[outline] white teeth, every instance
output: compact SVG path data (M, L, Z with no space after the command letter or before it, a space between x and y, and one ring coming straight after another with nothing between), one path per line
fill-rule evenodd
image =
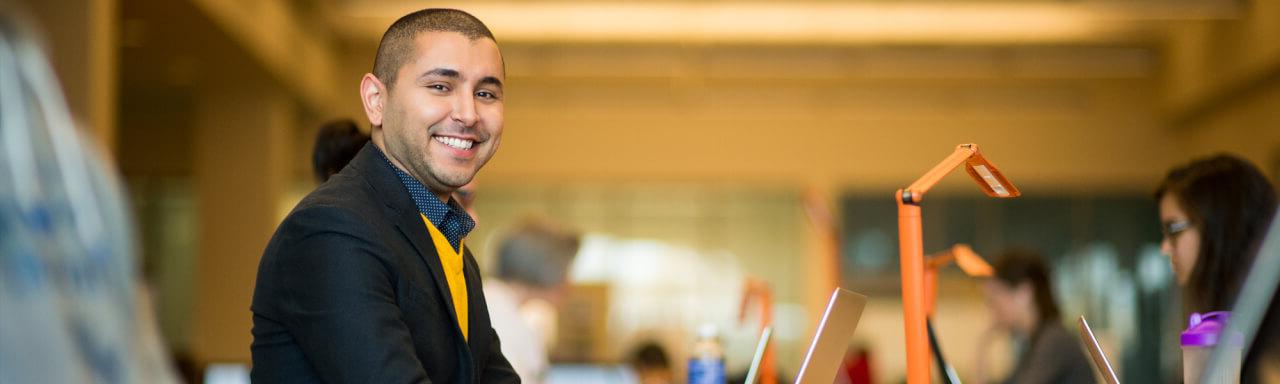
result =
M451 147L464 150L469 149L474 145L474 141L451 137L439 136L435 136L434 139L439 142L443 144L447 145Z

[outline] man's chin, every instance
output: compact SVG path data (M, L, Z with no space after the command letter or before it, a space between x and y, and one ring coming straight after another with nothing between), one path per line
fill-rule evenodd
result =
M474 177L474 173L469 175L448 175L444 178L438 179L442 184L452 190L456 190L461 188L471 182Z

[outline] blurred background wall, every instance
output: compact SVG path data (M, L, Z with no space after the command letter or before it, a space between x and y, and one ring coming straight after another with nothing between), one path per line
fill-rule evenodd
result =
M249 360L249 303L258 259L276 224L311 187L309 152L319 123L346 116L366 124L355 91L361 74L369 71L379 35L396 17L425 6L457 6L486 20L501 44L509 73L505 146L479 176L480 227L470 238L483 264L487 262L487 241L507 223L532 212L552 217L590 234L573 276L582 286L605 287L603 315L592 315L607 339L585 357L593 362L620 362L634 341L660 339L681 362L698 324L712 322L725 328L731 370L746 365L755 325L735 321L742 279L751 276L768 280L776 294L780 368L793 375L831 286L848 285L873 296L856 341L873 351L878 380L897 381L904 371L892 191L909 183L961 143L975 142L1025 194L1017 204L981 200L962 175L948 177L926 204L926 253L965 241L987 256L1017 244L1049 253L1068 315L1129 303L1132 311L1105 315L1103 335L1124 355L1126 372L1173 374L1172 325L1141 333L1142 326L1176 313L1167 266L1149 247L1160 242L1151 190L1169 167L1199 156L1227 150L1252 160L1274 178L1280 171L1280 2L1239 0L1025 1L671 1L644 4L616 1L475 1L459 3L376 0L148 1L136 0L17 0L43 28L54 65L78 121L112 153L129 185L142 235L144 270L156 292L163 331L171 348L198 363ZM937 326L963 377L973 369L970 351L987 318L977 287L957 274L944 274ZM1110 265L1125 292L1121 298L1081 291ZM657 268L647 280L624 272ZM693 272L657 278L670 269Z

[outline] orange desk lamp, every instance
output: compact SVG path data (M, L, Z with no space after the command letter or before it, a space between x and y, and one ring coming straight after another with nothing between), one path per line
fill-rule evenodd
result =
M750 302L754 298L759 302L760 316L760 331L772 325L772 290L767 283L759 279L748 277L744 287L744 295L740 306L739 317L740 322L746 319ZM768 343L766 347L760 362L760 384L776 384L776 369L773 351L773 343Z
M895 195L899 214L899 242L908 376L908 384L927 384L931 382L929 344L926 321L927 312L932 305L932 295L927 295L923 247L920 205L926 192L955 168L964 165L967 172L988 196L999 198L1012 198L1020 195L1019 190L1010 182L980 153L976 144L960 144L954 152L906 188L898 190Z
M934 317L937 289L937 281L938 271L954 261L964 273L971 277L983 278L992 276L994 272L993 268L966 244L956 244L947 250L928 256L925 261L924 282L924 287L926 314L926 325L929 338L938 367L944 376L943 382L949 384L956 384L961 383L957 373L944 357L932 321Z
M953 262L967 275L971 277L991 277L994 273L993 267L989 264L967 244L956 244L947 250L928 256L925 261L924 280L925 306L927 315L932 316L935 310L938 270Z

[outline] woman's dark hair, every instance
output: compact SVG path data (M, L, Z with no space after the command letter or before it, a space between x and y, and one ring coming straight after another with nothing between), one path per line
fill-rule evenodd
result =
M1172 196L1200 234L1200 246L1196 261L1183 292L1187 310L1200 312L1232 310L1240 290L1251 268L1277 208L1277 198L1274 188L1265 176L1252 164L1235 156L1220 154L1211 157L1198 159L1170 171L1154 193L1157 201L1168 195ZM1241 374L1242 383L1259 382L1258 363L1264 356L1280 355L1280 327L1275 326L1280 320L1280 295L1274 295L1263 316L1262 323L1243 362Z
M1060 311L1053 294L1051 280L1048 267L1042 256L1037 252L1027 249L1010 249L1001 254L993 264L994 278L1008 286L1015 287L1023 283L1029 283L1032 289L1035 302L1037 307L1039 324L1043 324L1060 321Z
M1184 293L1188 299L1188 309L1200 312L1230 310L1247 275L1277 206L1276 194L1271 184L1255 166L1245 160L1229 155L1222 154L1200 159L1170 171L1154 193L1157 202L1166 195L1172 196L1188 217L1191 223L1200 233L1200 247Z
M370 136L360 131L355 121L349 119L333 120L323 125L317 134L313 154L313 171L317 181L323 183L332 175L341 171L370 140Z

